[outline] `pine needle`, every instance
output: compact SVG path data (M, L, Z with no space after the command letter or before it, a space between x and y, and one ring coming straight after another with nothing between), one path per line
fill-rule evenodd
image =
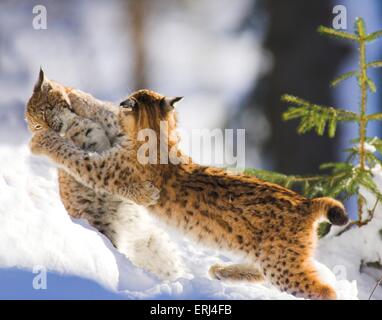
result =
M343 81L352 77L356 77L358 76L358 72L356 71L349 71L351 72L347 72L339 76L333 80L332 81L330 84L332 87L338 86L337 85Z
M324 26L320 26L318 29L318 32L332 37L344 40L347 40L358 41L359 39L356 35L349 33L341 31L335 30L337 29L329 28Z

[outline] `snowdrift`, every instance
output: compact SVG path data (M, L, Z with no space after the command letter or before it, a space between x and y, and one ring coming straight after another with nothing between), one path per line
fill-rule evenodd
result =
M84 221L74 221L69 217L59 199L56 173L56 169L45 160L31 155L26 144L18 147L0 146L0 222L0 297L49 298L100 298L123 299L128 298L149 299L153 298L190 299L294 299L296 298L267 285L232 284L211 280L208 275L209 266L215 263L229 262L229 259L214 251L203 248L185 239L179 234L170 231L169 236L182 260L184 269L181 276L174 281L161 281L154 276L134 266L129 259L117 251L105 237L92 228ZM323 279L334 286L340 299L356 299L358 295L356 282L336 277L332 271L320 263L316 262ZM32 284L33 279L43 267L48 271L46 289L34 290ZM163 232L161 226L147 215L144 219L145 224L150 224L151 231ZM330 249L328 255L323 254L321 249L320 259L333 268ZM358 279L351 273L354 279Z

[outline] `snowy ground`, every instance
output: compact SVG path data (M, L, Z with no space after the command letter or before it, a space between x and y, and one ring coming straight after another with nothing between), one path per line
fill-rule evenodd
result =
M26 146L17 147L0 147L0 230L0 298L7 298L109 298L114 299L137 298L159 298L186 299L190 298L223 299L294 299L294 297L266 285L227 284L210 279L207 274L209 266L218 262L228 262L229 260L217 252L202 248L170 231L171 240L176 243L177 251L183 261L184 268L182 277L174 281L160 281L153 276L135 267L122 255L113 248L107 239L91 228L83 221L72 221L65 211L59 199L56 180L56 169L44 160L31 156ZM357 284L335 276L328 268L317 262L320 272L325 280L335 287L341 299L357 299ZM32 286L33 278L38 275L42 266L48 270L47 290L34 290ZM161 227L146 217L152 231ZM329 266L332 261L328 258L326 262Z
M318 259L333 270L339 278L353 279L357 281L360 299L368 299L378 279L382 277L382 270L366 267L360 267L363 262L376 262L382 265L382 207L379 203L375 209L373 219L366 225L360 228L354 228L346 232L339 236L334 236L338 231L337 227L331 230L331 234L320 241L320 246L317 255ZM379 189L382 190L382 171L380 166L373 169L374 179ZM361 191L367 200L369 210L373 209L375 202L375 198L369 193L364 190ZM373 299L382 300L382 288L381 286L374 291ZM364 211L364 220L368 217Z
M25 144L29 136L23 118L25 103L31 92L39 66L43 65L51 78L92 93L98 97L109 100L117 100L128 93L131 82L131 45L125 22L126 17L117 2L93 1L88 0L59 2L54 6L48 0L21 2L16 6L9 0L0 12L0 37L2 41L0 85L2 89L0 102L0 298L106 298L115 299L138 298L172 298L295 299L289 295L264 285L231 285L210 280L207 274L208 267L214 263L228 260L216 252L199 247L175 234L170 235L184 264L184 275L176 281L163 282L135 267L111 246L107 239L92 229L83 221L72 221L65 211L58 197L55 169L42 160L30 156ZM192 2L195 6L174 10L162 9L149 26L150 38L148 42L150 87L163 93L187 96L180 111L180 119L185 129L220 127L229 115L232 108L262 70L267 67L257 37L250 32L237 33L242 17L249 9L250 1L215 1L209 1L209 9L205 10L205 2ZM382 228L381 215L367 227L321 241L317 259L331 269L319 264L323 277L335 286L341 299L367 298L375 283L375 276L358 273L361 259L382 260L378 232ZM48 30L36 31L31 26L32 3L46 5L48 9ZM41 265L49 271L46 291L33 289L32 282ZM378 289L373 298L382 299L382 289ZM167 50L161 52L162 39L166 39ZM157 223L151 221L151 231L158 229ZM220 12L216 16L209 12Z

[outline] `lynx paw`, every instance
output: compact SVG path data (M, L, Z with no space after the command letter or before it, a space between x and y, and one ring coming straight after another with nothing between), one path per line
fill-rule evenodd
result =
M41 130L35 132L29 144L29 147L32 153L36 155L40 155L44 153L44 150L46 146L47 138L47 130Z
M210 267L209 272L210 276L214 279L220 280L239 281L243 281L256 283L264 281L264 278L260 271L254 267L250 265L240 264L226 265L222 265L216 264Z
M145 206L150 206L156 204L160 197L160 190L157 188L155 186L151 181L145 181L142 185L142 189L139 195L139 203Z
M223 266L218 264L215 264L211 266L209 270L209 274L212 279L222 280L225 277L223 277L221 272L224 268Z
M150 181L144 181L146 182L130 185L129 187L122 189L122 196L128 198L136 203L136 204L144 206L150 206L156 204L159 199L160 195L160 190L154 186L154 184Z

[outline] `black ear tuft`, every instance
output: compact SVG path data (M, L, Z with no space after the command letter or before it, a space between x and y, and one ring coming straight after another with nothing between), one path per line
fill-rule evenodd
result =
M120 106L128 111L132 111L137 106L137 102L136 100L132 98L129 98L125 100L120 103Z
M175 104L183 98L184 97L164 97L161 101L161 108L167 112L171 111L175 108Z
M43 70L42 67L40 67L39 76L36 83L34 87L34 91L37 92L35 91L40 91L44 82L46 78Z

